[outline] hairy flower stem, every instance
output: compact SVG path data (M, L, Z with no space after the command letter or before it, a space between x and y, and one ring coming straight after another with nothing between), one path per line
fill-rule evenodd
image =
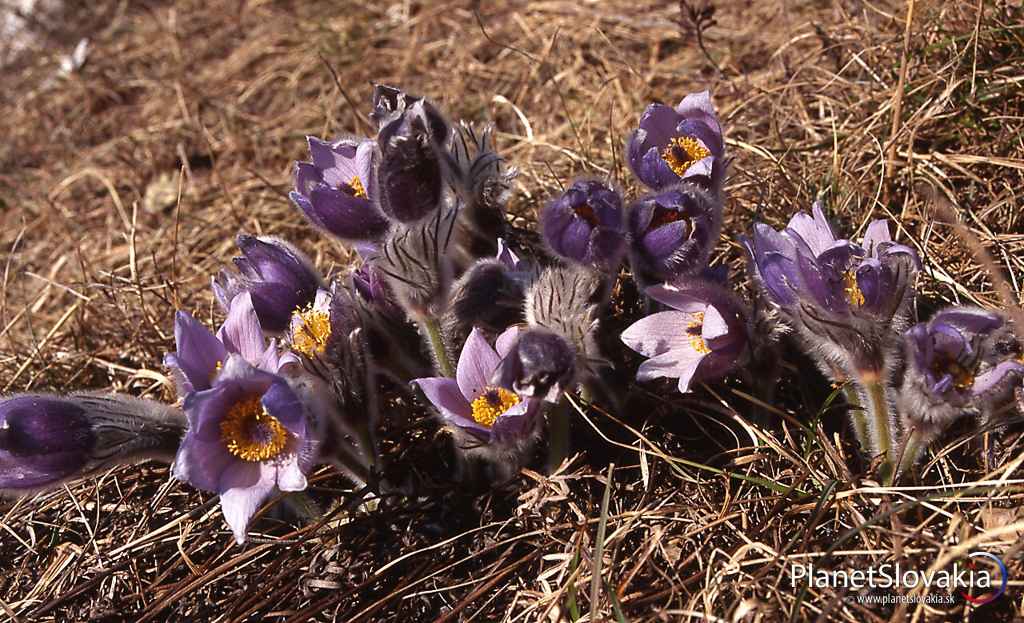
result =
M879 469L879 475L885 485L891 485L895 474L895 468L892 450L892 437L890 429L890 402L886 386L881 373L875 370L860 371L857 379L862 391L863 404L870 418L869 422L872 443L870 450L873 455L883 455L883 459Z
M859 443L862 448L867 449L871 447L870 432L866 414L859 394L856 387L847 380L843 385L843 392L848 404L848 413L856 436Z
M444 341L441 327L439 321L435 318L431 317L422 319L420 323L421 328L426 337L439 371L444 377L455 378L455 369L448 354Z
M548 473L554 473L567 457L570 450L570 411L571 407L568 398L564 397L549 413L549 417L547 469Z
M919 428L914 428L907 437L903 445L899 463L894 479L913 467L917 460L928 444L929 441Z

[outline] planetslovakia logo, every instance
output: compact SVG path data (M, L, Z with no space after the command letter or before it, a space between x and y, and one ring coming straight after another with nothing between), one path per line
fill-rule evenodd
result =
M969 554L967 562L954 562L950 569L923 570L904 566L899 562L857 569L823 569L815 567L813 563L795 564L790 568L790 580L792 587L804 583L810 587L853 590L857 599L878 603L877 599L884 598L886 603L907 603L916 602L953 603L954 596L959 595L974 608L994 602L1006 592L1008 577L1006 566L1000 558L990 552L978 551ZM879 589L893 591L887 594L878 593Z
M992 591L988 593L978 596L971 595L966 591L961 592L962 596L975 607L979 607L985 605L994 601L1005 593L1008 581L1008 577L1007 570L1002 560L993 554L988 552L973 552L968 557L972 559L968 565L972 569L976 566L975 559L980 557L989 559L998 567L1000 574L1000 583L998 589Z

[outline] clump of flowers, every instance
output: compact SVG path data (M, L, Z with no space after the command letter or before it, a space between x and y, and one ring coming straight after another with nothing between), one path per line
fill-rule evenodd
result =
M310 160L296 163L291 201L315 228L352 246L361 259L352 270L327 281L298 248L278 238L239 235L234 270L223 270L211 285L226 317L215 333L183 309L174 318L175 351L163 360L178 393L175 406L123 396L23 394L0 399L0 492L24 494L146 457L172 461L175 478L219 496L225 519L240 544L260 506L272 497L301 495L316 464L333 463L364 496L409 491L410 482L389 483L378 439L384 407L419 399L451 441L460 482L506 481L535 459L534 449L547 445L549 469L556 469L570 453L573 427L569 396L620 405L621 391L601 381L610 371L637 368L630 381L653 384L668 378L682 394L736 374L759 389L776 384L781 335L789 332L829 379L845 387L853 431L886 482L911 469L931 442L963 414L989 422L1009 406L1024 374L1016 328L1000 313L962 306L943 310L915 325L912 302L920 263L914 250L893 240L886 220L872 221L859 242L836 236L820 201L779 230L759 222L743 241L757 297L747 301L732 291L724 265L712 265L727 203L725 134L708 92L685 95L676 107L651 103L628 140L626 158L635 177L647 190L631 198L608 180L575 179L543 204L535 239L510 226L505 210L517 174L495 151L491 130L451 124L432 101L378 84L371 105L375 136L307 139ZM639 305L620 299L627 278L636 281Z

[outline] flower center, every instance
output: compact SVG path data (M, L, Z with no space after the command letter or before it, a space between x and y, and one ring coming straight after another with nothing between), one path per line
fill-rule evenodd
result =
M711 152L694 138L689 136L681 136L672 139L662 152L661 156L676 175L683 177L687 170L695 163L711 155Z
M656 205L649 229L653 230L665 225L684 219L684 214L678 210L667 209Z
M573 208L574 213L580 218L586 221L593 226L597 226L599 224L593 208L587 203L584 203Z
M947 359L941 359L933 365L932 370L936 376L940 376L944 374L949 374L953 380L954 386L957 390L964 391L972 388L975 378L973 372L956 361Z
M473 421L490 428L498 417L520 402L520 398L513 392L503 388L488 387L482 394L471 402Z
M351 179L348 183L341 186L341 190L353 197L358 198L367 198L367 194L364 186L359 177L357 176Z
M331 333L330 318L327 312L313 309L312 303L304 309L295 312L301 321L294 326L292 333L292 348L310 358L318 354L322 354L326 348Z
M855 273L852 271L847 271L843 274L844 290L849 304L855 307L863 306L865 302L865 297L858 284Z
M223 360L218 360L215 365L213 370L210 374L208 380L211 384L223 368Z
M702 335L704 316L704 312L698 312L693 314L693 320L687 325L686 332L689 337L692 348L697 352L701 354L707 354L711 352Z
M288 433L278 420L269 414L260 402L260 396L244 399L234 404L220 423L221 439L228 451L233 455L245 461L256 462L268 460L278 456L283 451L287 441Z

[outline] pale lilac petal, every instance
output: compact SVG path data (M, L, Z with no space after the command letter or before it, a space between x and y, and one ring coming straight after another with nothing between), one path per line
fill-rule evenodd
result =
M684 292L677 287L667 284L651 286L645 290L647 296L663 304L682 312L692 313L703 312L705 307L707 307L707 302L700 299L692 293Z
M474 328L467 339L459 358L456 373L456 377L459 387L467 401L471 402L483 392L494 372L500 364L500 358L497 353L488 343L482 332Z
M519 339L520 328L517 326L512 326L499 335L495 345L498 355L502 358L506 357Z
M266 345L260 324L252 303L250 292L243 292L235 297L232 301L228 316L218 332L217 336L224 344L228 351L240 354L248 362L255 364L260 361L264 353Z
M705 355L692 349L668 352L656 357L647 360L639 366L636 377L638 381L646 381L658 378L678 378L680 393L688 391L691 380Z
M670 351L686 351L695 352L691 340L692 336L687 335L686 328L692 320L692 314L688 312L672 311L665 311L656 313L639 320L625 330L621 335L621 340L633 350L647 357L656 357ZM706 303L702 308L696 311L704 311L707 307Z
M726 321L716 307L712 306L708 306L703 317L702 333L701 337L707 342L728 334L730 329Z
M1015 360L1009 360L1001 362L989 370L977 376L972 387L972 393L976 395L985 393L991 390L1002 382L1009 375L1014 375L1019 376L1024 375L1024 364Z
M306 489L308 485L307 478L299 464L297 455L289 455L276 465L276 480L278 488L282 491L288 492L293 491L301 491Z
M471 406L462 393L457 382L452 379L444 377L417 378L411 382L418 385L428 400L443 414L448 413L453 416L469 418L472 412Z
M892 242L887 220L879 219L871 222L866 229L862 242L862 246L868 255L872 256L877 254L878 244Z
M224 471L219 486L222 490L220 501L223 514L235 537L236 542L240 545L244 543L249 522L262 502L269 496L274 487L273 475L269 479L262 476L261 464L242 461L235 461Z

